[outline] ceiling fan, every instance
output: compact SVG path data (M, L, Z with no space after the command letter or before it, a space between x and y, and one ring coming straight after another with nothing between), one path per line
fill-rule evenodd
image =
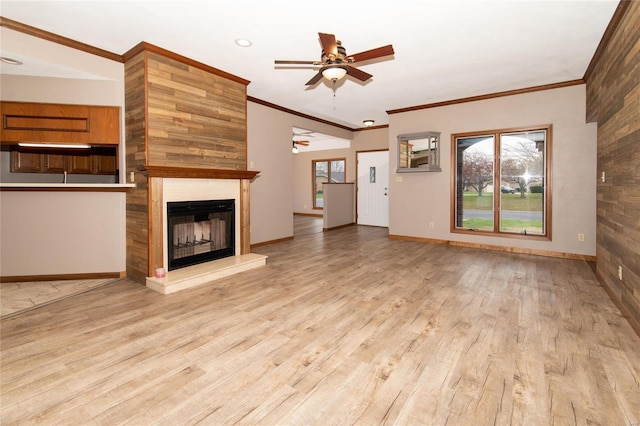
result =
M361 81L366 81L373 76L350 65L354 63L366 61L394 54L393 45L388 45L365 51L351 55L347 55L346 49L338 39L337 41L333 34L318 33L322 50L320 61L288 60L275 60L275 65L309 65L321 67L317 74L306 83L307 86L314 85L319 82L322 77L334 82L341 79L347 74Z
M306 140L292 140L292 152L295 154L299 153L298 152L298 145L303 146L308 146L310 143L310 141Z

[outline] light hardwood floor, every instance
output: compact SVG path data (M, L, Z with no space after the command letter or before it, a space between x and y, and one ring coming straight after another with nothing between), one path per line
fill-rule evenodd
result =
M298 237L323 232L323 218L321 217L306 216L297 214L294 214L293 218L294 226L294 237Z
M640 340L594 279L593 272L585 262L477 250L387 239L387 229L355 226L313 234L254 250L269 257L266 266L165 297L127 279L1 321L1 423L84 424L100 425L261 424L348 425L352 424L445 425L565 424L638 425L640 417Z

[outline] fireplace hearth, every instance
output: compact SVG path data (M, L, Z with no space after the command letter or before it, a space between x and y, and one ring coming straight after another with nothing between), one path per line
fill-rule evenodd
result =
M167 241L168 267L169 271L218 259L235 255L235 203L233 199L221 200L167 202Z

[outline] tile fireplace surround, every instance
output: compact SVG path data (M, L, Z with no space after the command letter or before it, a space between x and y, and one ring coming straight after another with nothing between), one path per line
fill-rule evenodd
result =
M243 200L243 179L171 178L164 178L153 178L154 193L160 195L161 200L154 200L157 205L155 215L160 215L162 220L157 220L156 233L158 237L156 242L158 253L162 253L161 266L166 272L165 276L160 278L153 276L146 278L146 286L156 291L167 294L208 283L217 279L265 265L267 256L253 254L248 252L246 240L242 238L242 225L249 221L241 216L248 215L248 201ZM168 257L166 248L168 239L166 211L168 202L185 201L218 200L216 199L234 199L236 207L235 212L235 256L227 257L196 265L168 271Z

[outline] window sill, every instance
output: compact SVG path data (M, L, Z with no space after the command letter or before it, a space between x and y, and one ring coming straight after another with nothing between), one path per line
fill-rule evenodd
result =
M483 231L479 230L451 228L451 233L457 234L476 235L486 237L497 237L501 238L522 239L530 240L547 241L551 242L551 236L549 235L522 234L502 232Z

